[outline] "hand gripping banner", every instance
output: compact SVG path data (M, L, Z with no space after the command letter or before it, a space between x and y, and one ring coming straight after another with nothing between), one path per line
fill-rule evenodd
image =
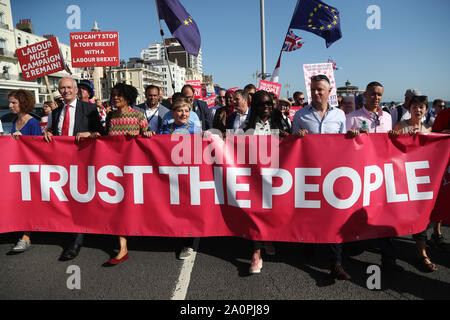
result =
M248 239L274 241L333 243L418 233L426 229L433 208L437 219L450 223L449 212L434 207L448 165L450 138L444 134L420 134L390 139L386 134L363 134L353 139L340 135L308 135L300 140L292 135L280 142L276 136L229 136L225 141L214 135L203 137L199 135L161 135L148 138L104 137L94 140L85 139L76 145L73 137L54 137L52 143L46 143L42 137L21 136L18 141L8 137L0 137L0 145L3 152L0 162L0 233L19 231L43 231L125 235L184 237L234 236ZM448 206L449 190L442 188L440 198L440 206Z

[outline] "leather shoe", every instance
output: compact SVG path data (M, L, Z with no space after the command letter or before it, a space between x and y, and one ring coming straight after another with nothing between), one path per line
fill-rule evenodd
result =
M351 279L350 275L347 273L345 271L341 265L339 264L335 264L331 269L331 274L335 279L342 280L347 280Z
M102 265L104 267L112 267L117 265L123 262L129 258L128 253L120 259L111 258L110 260Z
M81 247L82 246L75 244L73 244L63 252L59 259L59 261L66 261L71 260L77 257L80 251Z

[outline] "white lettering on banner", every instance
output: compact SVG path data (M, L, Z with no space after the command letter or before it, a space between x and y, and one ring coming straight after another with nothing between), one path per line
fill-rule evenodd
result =
M108 192L99 192L99 197L104 201L108 203L113 203L111 204L119 203L123 200L124 196L124 190L122 185L116 181L111 180L107 177L108 173L112 174L116 177L122 177L123 175L121 169L116 166L105 166L100 168L97 174L97 178L99 183L104 186L109 188L115 191L115 195L111 196Z
M378 189L382 186L383 178L383 173L381 169L377 166L376 165L372 166L369 166L365 167L364 174L364 184L363 205L364 207L370 205L370 193L377 190ZM375 180L372 184L371 182L371 178L373 174L375 176Z
M262 188L262 209L272 209L274 197L288 194L292 189L295 197L294 208L302 208L319 209L323 206L318 198L321 190L325 201L334 208L343 210L353 207L362 196L363 207L369 206L371 195L381 188L384 181L386 192L386 202L390 203L433 199L433 191L418 189L419 185L431 184L431 179L428 175L417 176L415 171L429 169L429 161L404 162L404 176L394 178L394 168L392 163L384 164L384 176L382 169L376 165L364 166L362 174L350 167L339 167L332 170L322 179L322 168L294 168L294 178L289 170L278 168L260 168ZM87 166L87 191L83 194L78 191L78 165L70 165L69 169L58 165L9 165L9 173L20 173L21 193L21 201L32 201L31 181L39 178L41 183L34 183L40 186L41 201L51 201L51 190L56 196L57 200L67 202L69 193L74 200L81 203L90 203L96 196L96 178L99 185L111 190L97 192L99 198L104 202L114 204L122 202L125 196L125 189L121 182L110 179L108 175L124 178L124 174L132 174L132 182L124 186L132 191L134 204L143 204L145 199L144 186L144 174L153 174L153 166L124 166L123 170L113 164L100 167L97 172L94 166ZM202 205L201 192L205 190L214 190L216 206L225 204L225 190L229 206L244 208L252 208L252 202L248 196L252 192L250 183L244 183L239 177L252 177L252 167L227 167L213 166L214 179L208 181L200 180L200 166L160 166L156 174L168 175L170 199L170 205L180 205L180 175L188 175L188 192L184 190L183 194L190 192L190 205ZM351 179L352 184L351 193L346 199L341 199L334 193L334 186L337 180L343 178ZM408 187L408 193L397 195L396 182ZM306 193L316 193L316 200L306 200ZM316 184L307 183L307 177L315 177ZM68 188L66 195L63 189L68 183ZM243 195L237 193L247 193L247 198ZM225 177L226 187L222 184Z
M345 167L341 167L333 170L325 177L323 184L323 194L328 203L334 207L338 209L347 209L353 206L359 198L361 193L362 187L361 179L357 171L351 168ZM342 177L349 177L353 184L353 188L352 193L348 199L341 199L337 198L335 194L333 189L335 181Z
M94 198L96 189L95 186L95 166L88 166L88 191L84 194L80 194L78 190L78 166L72 165L74 166L70 166L70 193L75 200L81 203L85 203L89 202Z
M321 168L296 168L295 171L295 208L320 208L320 200L306 200L306 192L319 192L319 184L306 184L306 176L314 176L318 177L321 176Z
M284 169L274 168L261 168L262 182L262 188L263 192L262 197L262 207L265 209L272 209L272 200L274 195L281 195L287 193L292 188L293 180L292 176L288 171ZM273 187L273 177L277 177L282 179L282 184L278 187Z
M29 54L33 54L37 52L40 52L47 49L52 48L52 41L46 41L46 42L31 46L21 49L22 54L23 56L27 56Z
M10 172L20 172L21 174L21 185L22 201L31 201L31 185L30 181L31 181L30 173L33 172L39 172L39 165L10 165Z
M191 201L191 205L201 205L200 196L200 190L205 189L214 189L215 193L215 204L224 204L224 192L222 180L223 174L223 168L219 167L214 167L214 181L200 181L200 167L190 167L190 183Z
M393 164L385 164L384 166L385 178L386 189L387 201L388 203L399 202L403 202L408 201L408 195L406 194L397 194L396 191L395 179L393 171Z
M415 170L420 169L428 169L429 165L428 161L421 161L415 162L405 163L405 167L406 171L408 187L409 196L411 201L422 200L428 200L433 199L433 192L429 191L430 192L418 192L417 185L420 184L429 184L430 180L429 176L417 177L415 174Z
M54 66L56 62L61 61L61 57L58 53L57 55L55 55L32 62L22 65L22 70L25 71L43 66L44 65L49 65L41 68L50 68ZM58 67L59 66L61 64L57 63ZM52 64L52 65L49 64L53 63Z
M159 172L162 174L168 174L169 176L170 190L170 204L173 205L179 205L180 203L179 188L179 181L178 176L181 174L188 174L189 170L188 167L176 167L167 166L163 167L159 167Z
M237 200L237 191L250 191L250 184L237 184L237 176L251 176L251 168L227 168L227 183L228 205L243 208L251 208L251 200Z
M41 165L41 177L40 175L41 182L41 195L42 201L50 201L50 190L52 189L56 195L59 201L68 201L68 199L61 188L67 183L69 177L67 171L64 167L55 165ZM51 181L50 178L51 173L55 173L59 174L60 179L55 181Z
M153 169L152 166L124 166L124 173L127 174L132 174L133 176L134 199L134 203L137 204L143 204L144 202L143 178L143 175L147 173L148 174L153 173Z

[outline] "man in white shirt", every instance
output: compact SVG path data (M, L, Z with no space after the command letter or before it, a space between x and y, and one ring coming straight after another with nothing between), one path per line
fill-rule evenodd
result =
M58 89L63 99L64 103L50 113L46 132L44 134L44 141L51 142L53 136L75 136L77 142L82 138L104 135L104 130L100 120L96 105L82 101L77 99L78 88L76 83L71 77L65 77L60 80ZM84 240L84 234L76 234L74 241L70 246L65 249L60 257L59 261L65 261L73 259L78 255Z
M134 109L143 113L146 118L149 125L149 130L152 131L157 132L161 126L163 117L170 110L163 106L160 102L160 88L154 85L150 85L146 87L145 94L146 102L142 104L135 106Z

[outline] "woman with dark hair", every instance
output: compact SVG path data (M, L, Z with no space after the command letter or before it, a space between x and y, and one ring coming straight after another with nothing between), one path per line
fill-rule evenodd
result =
M253 95L252 100L248 124L245 130L248 133L256 135L270 135L279 133L282 138L290 134L285 131L281 122L281 112L278 110L274 110L274 106L273 97L268 92L260 90ZM266 253L270 255L275 255L275 249L271 242L253 241L253 253L249 273L253 274L260 273L262 266L261 248L264 248Z
M132 108L135 104L138 94L137 89L124 83L118 83L111 91L111 100L117 110L108 113L106 120L106 131L108 135L125 135L135 137L140 134L145 137L150 137L155 133L150 131L149 131L146 117L141 112L137 111ZM114 266L128 259L127 239L123 236L119 236L120 248L118 254L103 265L103 266L108 267Z
M35 105L35 100L33 95L29 92L25 90L20 89L18 90L14 90L8 93L9 107L12 113L17 114L17 119L13 121L13 126L11 132L13 137L17 140L20 135L31 135L42 136L42 131L39 122L29 114L33 109ZM23 236L19 240L16 245L9 251L13 254L25 252L31 245L30 236L30 232L24 232Z
M411 115L410 119L401 121L395 124L394 129L388 132L392 137L401 134L408 134L412 135L418 132L431 132L431 128L422 122L422 119L427 112L428 106L428 101L427 96L414 96L407 107ZM436 271L437 269L436 265L432 263L426 252L427 228L425 230L412 236L416 243L416 247L418 256L418 265L423 271L430 272Z
M18 118L13 122L12 130L11 131L13 136L16 137L19 135L42 135L42 130L41 130L39 122L35 119L29 114L34 108L35 104L35 100L33 95L29 92L20 88L19 90L14 90L8 93L9 107L12 113L17 114Z

